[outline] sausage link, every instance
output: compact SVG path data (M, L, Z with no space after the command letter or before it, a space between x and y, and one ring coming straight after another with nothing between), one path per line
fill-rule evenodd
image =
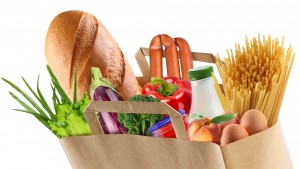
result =
M193 68L193 62L192 55L190 47L188 43L184 38L178 37L179 38L175 38L175 42L179 49L179 53L181 68L182 79L185 80L189 80L189 78L188 73L189 69Z
M155 35L157 36L154 36L150 44L149 54L150 68L150 76L153 77L158 77L162 78L163 77L163 73L162 68L163 67L162 62L162 47L160 35Z
M162 34L161 37L161 42L162 44L165 48L166 63L167 67L167 75L170 76L175 76L179 78L180 78L180 73L179 64L177 48L175 43L174 39L169 36L165 34Z

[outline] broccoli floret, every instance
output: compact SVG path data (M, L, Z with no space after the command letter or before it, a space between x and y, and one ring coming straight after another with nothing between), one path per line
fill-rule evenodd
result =
M151 96L141 95L136 95L132 97L127 101L138 102L160 102L160 100Z
M151 126L163 117L161 114L145 114L127 113L119 113L118 116L118 120L122 125L123 123L124 127L128 129L128 134L143 135L148 135L147 131L150 126ZM127 101L138 102L159 102L161 101L151 96L141 95L136 95L132 97Z

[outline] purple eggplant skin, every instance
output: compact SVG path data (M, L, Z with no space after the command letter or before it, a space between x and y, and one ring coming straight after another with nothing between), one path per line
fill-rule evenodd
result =
M118 122L117 112L99 112L99 118L100 122L105 134L126 134L127 132L126 128ZM98 86L95 90L93 96L93 100L96 101L123 101L123 98L115 91L108 87L104 86Z

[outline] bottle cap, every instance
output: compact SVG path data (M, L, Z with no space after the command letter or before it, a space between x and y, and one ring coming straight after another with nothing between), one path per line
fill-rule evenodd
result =
M189 70L189 73L188 71L190 81L192 81L204 79L211 77L213 72L213 67L210 65L206 65L204 66L196 67Z

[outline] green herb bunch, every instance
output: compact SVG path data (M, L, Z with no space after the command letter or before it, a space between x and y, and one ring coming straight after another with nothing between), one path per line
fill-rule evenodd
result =
M22 78L27 87L37 101L37 102L16 85L5 78L0 78L7 83L26 99L31 105L29 105L12 92L8 93L25 109L14 109L14 110L30 114L36 117L41 123L55 134L59 138L70 136L85 135L90 135L91 131L84 116L83 112L90 100L85 92L83 98L77 102L76 93L77 79L75 73L74 84L74 93L73 102L70 100L57 79L48 65L47 64L47 69L51 78L51 82L50 84L53 92L52 96L53 106L50 107L39 88L39 75L37 81L36 93L23 77Z

